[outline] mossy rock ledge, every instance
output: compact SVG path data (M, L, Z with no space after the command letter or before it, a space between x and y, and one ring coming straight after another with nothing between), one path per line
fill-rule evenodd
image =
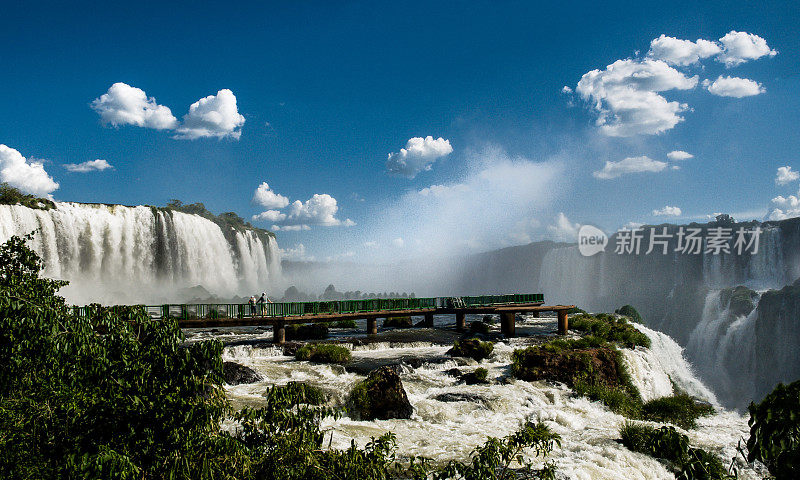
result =
M461 357L468 357L478 361L488 358L493 353L494 344L491 342L484 342L479 339L472 338L470 339L463 339L455 342L453 347L446 352L447 355Z
M413 408L408 399L399 375L395 369L389 366L385 366L372 371L366 379L356 384L351 391L347 399L346 407L349 414L353 419L369 421L377 419L381 420L394 419L409 419L413 413Z
M575 382L585 378L596 384L599 383L611 387L621 386L625 381L620 376L618 365L618 353L610 348L602 347L573 350L561 350L555 352L540 348L534 347L515 351L512 369L514 376L520 379L529 381L546 380L564 383L571 388L575 386Z

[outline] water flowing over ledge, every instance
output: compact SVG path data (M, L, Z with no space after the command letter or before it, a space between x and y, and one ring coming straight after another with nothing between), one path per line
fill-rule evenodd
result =
M0 242L14 235L23 235L37 230L31 245L44 259L46 276L70 281L70 285L60 292L70 303L81 304L96 302L107 304L172 302L189 299L204 291L192 287L201 286L209 293L223 298L266 291L279 282L281 273L279 249L273 237L261 235L247 229L225 231L217 224L200 216L152 207L69 203L56 203L56 209L36 210L21 206L0 205Z

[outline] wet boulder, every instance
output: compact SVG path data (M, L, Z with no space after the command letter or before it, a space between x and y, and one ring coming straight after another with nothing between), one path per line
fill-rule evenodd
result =
M406 419L410 418L413 412L413 408L409 401L401 380L395 368L385 366L371 372L366 379L356 384L348 396L346 403L348 412L351 417L358 420L367 420Z
M225 383L230 385L249 384L262 380L262 376L252 368L232 362L227 361L223 363L223 375Z
M467 357L480 361L490 356L493 351L494 344L491 342L485 342L475 338L456 341L451 349L446 352L449 356Z

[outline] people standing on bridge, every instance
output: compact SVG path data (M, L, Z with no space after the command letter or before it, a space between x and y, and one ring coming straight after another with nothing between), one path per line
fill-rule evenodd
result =
M265 305L267 301L266 293L264 292L263 291L260 297L257 302L259 306L259 312L262 316L263 315L265 307Z
M255 296L251 295L248 302L250 309L250 314L251 316L255 314L255 309L256 301Z

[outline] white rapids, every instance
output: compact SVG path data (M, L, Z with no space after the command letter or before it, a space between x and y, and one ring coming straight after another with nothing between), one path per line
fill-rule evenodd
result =
M630 451L618 442L620 428L627 420L599 403L575 396L564 385L510 380L505 383L471 386L460 384L445 371L456 366L465 372L477 368L479 364L446 360L415 368L405 367L400 375L415 413L410 420L356 421L348 417L325 419L322 427L329 433L325 443L335 448L347 448L353 440L362 447L373 438L391 431L397 436L399 456L420 455L444 463L451 459L466 460L474 448L484 443L488 436L501 437L514 432L525 420L542 421L562 437L562 445L547 458L557 464L558 478L591 480L608 479L666 479L674 477L664 464L648 456ZM672 384L716 406L717 414L699 420L697 428L687 432L693 444L716 454L727 467L737 455L737 442L749 434L746 418L735 412L722 409L711 391L698 380L682 353L682 348L666 335L637 325L652 341L651 349L626 350L624 355L634 381L646 400L672 394ZM266 378L262 381L251 385L225 386L234 406L259 405L269 385L303 381L320 387L332 395L334 404L342 401L354 383L365 378L361 375L346 372L343 367L300 362L282 355L281 349L235 346L224 349L224 358L255 368ZM356 348L353 357L396 357L413 353L425 358L443 356L448 347L416 343L397 346L382 344ZM489 379L497 380L508 376L512 353L522 340L512 340L508 343L497 343L492 356L479 365L489 369ZM438 394L451 393L469 394L474 401L442 402L435 399ZM757 471L749 470L739 458L740 478L760 478ZM535 459L540 465L545 459Z

